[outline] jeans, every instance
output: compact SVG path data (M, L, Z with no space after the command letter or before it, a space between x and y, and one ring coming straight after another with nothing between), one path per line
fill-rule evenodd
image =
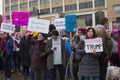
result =
M10 67L12 55L11 53L10 55L6 55L5 58L4 65L5 77L7 78L11 78L11 65Z
M54 69L51 69L50 74L51 72L51 79L49 80L57 80L57 69L59 71L59 75L60 79L58 80L64 80L65 73L65 69L62 64L58 65L54 65Z
M35 79L36 80L46 80L46 69L34 69Z
M34 71L32 67L30 69L30 80L35 80L34 77Z
M99 80L99 77L90 77L92 78L88 77L82 77L82 80Z
M4 69L3 64L3 60L1 56L0 59L0 71L3 71Z
M99 60L100 66L100 78L98 79L103 80L107 79L106 78L107 69L108 65L108 59L104 59L107 58L103 55L102 54Z

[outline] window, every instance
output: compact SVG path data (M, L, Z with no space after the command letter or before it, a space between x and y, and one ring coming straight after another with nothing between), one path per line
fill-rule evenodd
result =
M35 6L39 5L38 4L38 1L34 1L30 2L29 6L30 4L30 7Z
M27 3L23 3L25 4L21 4L20 7L22 9L27 7Z
M95 13L95 15L96 25L99 24L101 19L105 17L105 15L103 11L99 11Z
M99 0L95 1L95 7L98 7L105 6L105 0Z
M11 0L11 2L15 2L19 0Z
M113 5L113 7L115 10L120 11L120 4L116 4L118 5Z
M16 6L11 6L11 10L14 11L18 10L18 5L14 5Z
M50 3L50 0L40 0L40 4L43 5L41 4L46 4Z
M34 16L38 15L38 11L31 11L30 14L30 16Z
M50 13L50 9L48 8L49 9L44 9L40 10L41 14L46 14Z
M92 2L88 2L84 3L79 3L79 8L81 9L88 8L92 8L93 7Z
M5 0L5 3L9 3L9 0Z
M9 15L6 17L8 21L9 19L10 21L10 16Z
M52 8L52 12L54 13L58 13L63 11L63 7L61 6L62 7L58 7Z
M10 10L9 6L8 8L7 6L5 9L6 12Z
M86 26L92 26L92 14L87 14L85 15L81 15L77 16L77 19L84 19L86 23Z
M61 0L59 0L52 0L52 2L57 2Z
M77 10L77 4L73 4L71 5L66 5L65 7L65 11L76 10Z

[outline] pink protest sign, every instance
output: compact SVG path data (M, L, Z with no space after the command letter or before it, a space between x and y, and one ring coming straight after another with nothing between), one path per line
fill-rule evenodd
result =
M12 12L12 24L14 24L16 26L28 26L29 16L30 18L30 12Z
M7 23L6 14L4 14L3 17L3 23Z

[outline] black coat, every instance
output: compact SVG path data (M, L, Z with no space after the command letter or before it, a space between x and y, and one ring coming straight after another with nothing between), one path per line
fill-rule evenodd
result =
M22 63L23 66L30 66L31 64L30 55L29 51L30 45L28 41L26 40L24 39L26 38L22 38L20 42L20 51Z

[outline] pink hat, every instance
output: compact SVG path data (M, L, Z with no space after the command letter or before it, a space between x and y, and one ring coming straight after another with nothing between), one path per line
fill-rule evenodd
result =
M78 32L82 32L84 35L86 32L86 28L80 28L79 27Z
M118 34L118 29L114 29L112 32L112 34Z

